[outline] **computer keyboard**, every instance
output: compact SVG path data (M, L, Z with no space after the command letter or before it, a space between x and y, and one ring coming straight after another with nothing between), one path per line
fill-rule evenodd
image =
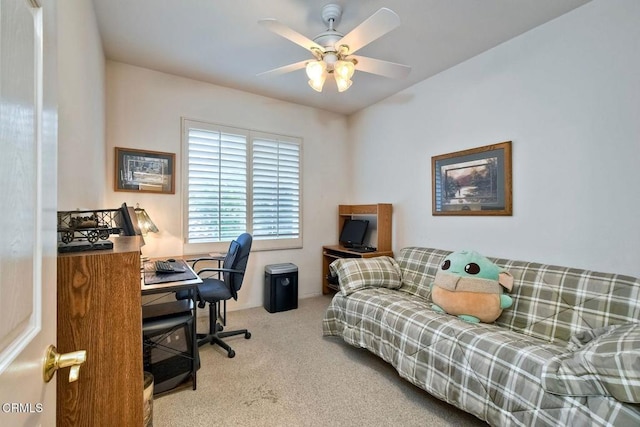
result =
M354 252L363 253L376 252L377 250L377 248L368 246L361 246L363 247L358 247L350 248L349 250Z
M171 263L166 261L158 260L159 261L155 261L155 269L156 273L173 273L177 272L177 271Z

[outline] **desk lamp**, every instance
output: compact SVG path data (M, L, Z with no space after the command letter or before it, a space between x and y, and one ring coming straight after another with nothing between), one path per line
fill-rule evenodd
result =
M147 235L148 232L156 233L160 231L159 230L150 218L145 209L139 207L139 204L136 204L135 211L139 226L141 231L143 235Z

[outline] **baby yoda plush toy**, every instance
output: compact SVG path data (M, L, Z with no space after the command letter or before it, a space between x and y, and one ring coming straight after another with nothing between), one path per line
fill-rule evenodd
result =
M474 251L457 251L447 256L439 269L431 286L432 308L437 312L455 315L466 321L474 323L482 322L487 323L494 322L500 315L503 309L510 307L513 302L511 297L503 294L503 287L510 291L513 286L513 278L511 274L501 269L485 257Z

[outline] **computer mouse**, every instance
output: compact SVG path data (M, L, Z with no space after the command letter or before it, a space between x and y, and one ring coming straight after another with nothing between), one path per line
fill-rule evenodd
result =
M165 261L170 262L174 262L177 260L173 259L168 259Z

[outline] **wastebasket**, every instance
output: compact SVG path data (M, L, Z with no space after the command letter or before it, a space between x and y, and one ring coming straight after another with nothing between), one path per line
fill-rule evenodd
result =
M283 263L281 264L273 264L265 266L264 299L264 307L268 312L272 313L296 309L298 305L298 267L292 263Z

